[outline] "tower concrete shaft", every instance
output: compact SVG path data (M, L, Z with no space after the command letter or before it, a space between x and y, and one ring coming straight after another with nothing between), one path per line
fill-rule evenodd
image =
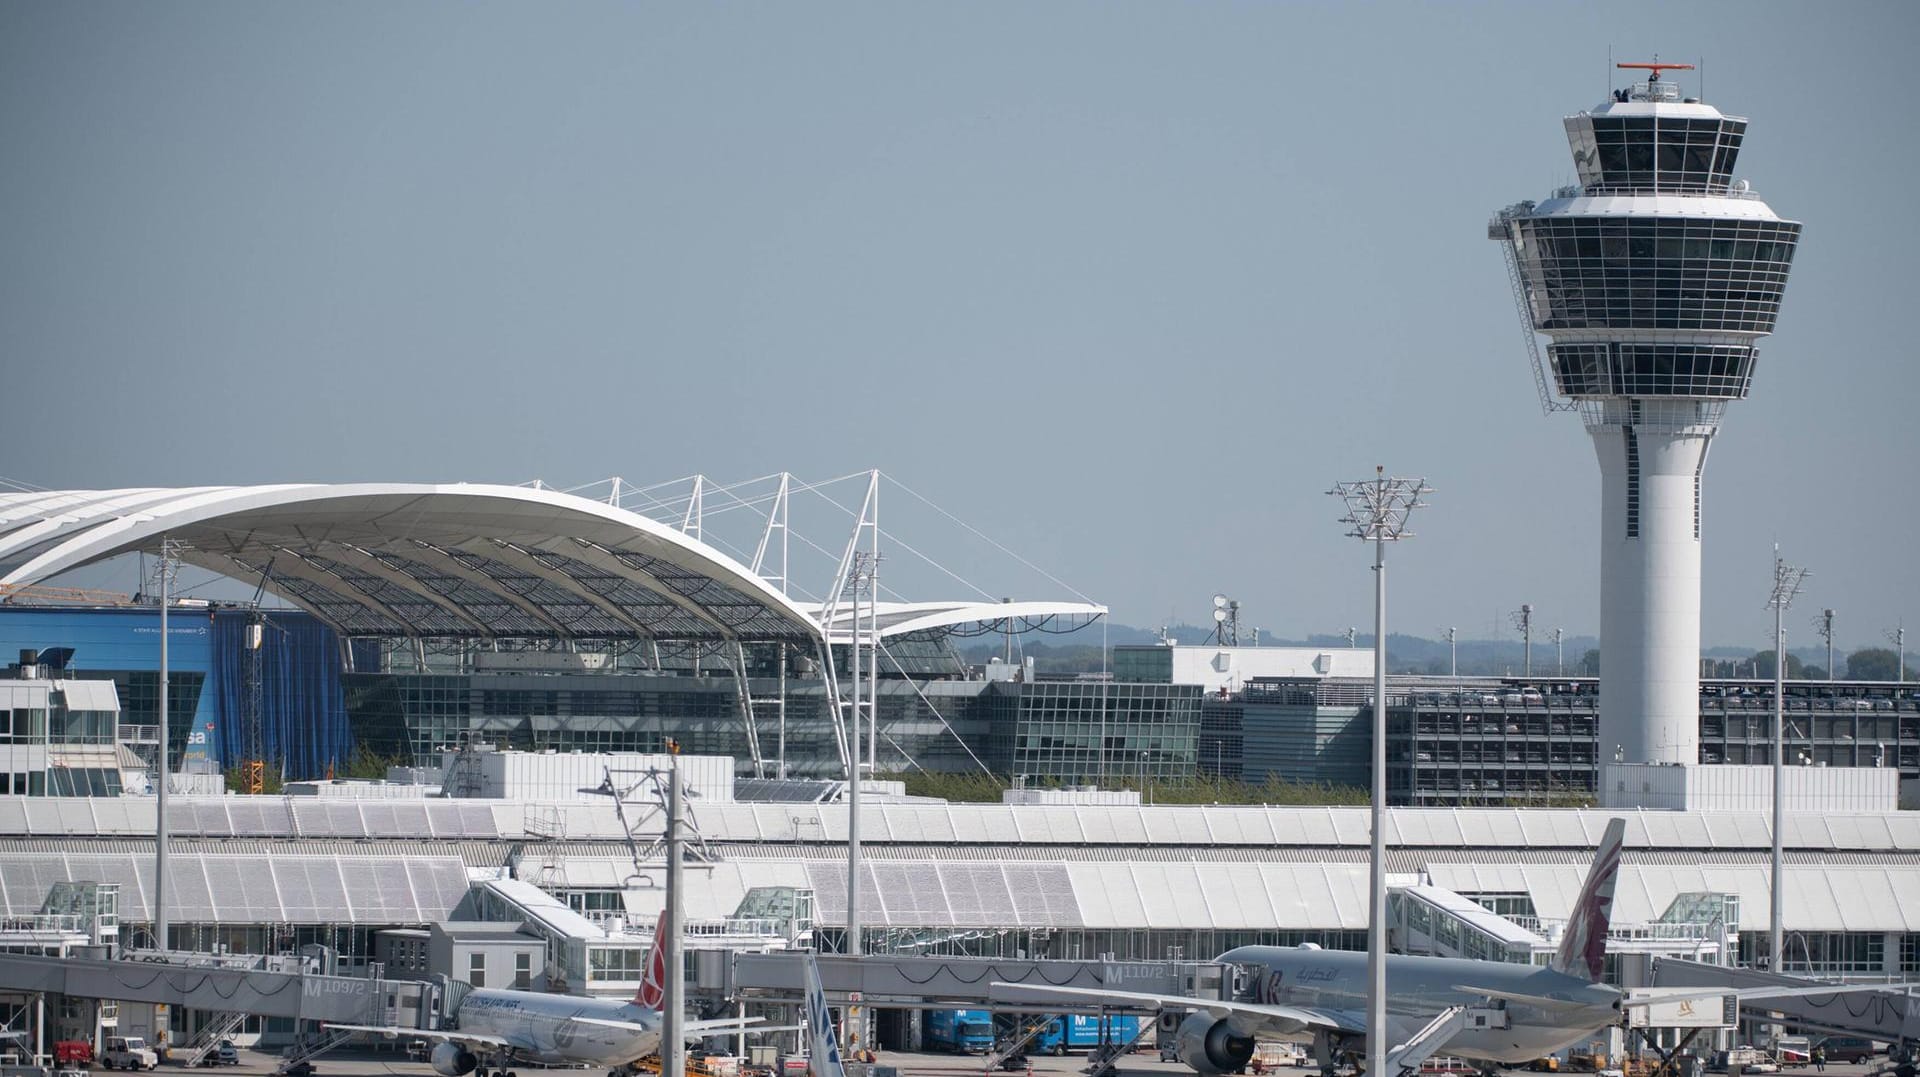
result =
M1696 521L1697 490L1713 428L1660 431L1645 423L1624 422L1589 425L1602 476L1600 751L1604 759L1614 752L1628 762L1698 763L1701 550ZM1639 402L1641 415L1663 409L1664 401Z
M1702 474L1726 402L1748 395L1759 338L1772 332L1801 226L1781 219L1731 175L1748 123L1681 94L1675 84L1659 81L1661 64L1647 81L1616 92L1602 105L1564 120L1580 185L1560 189L1544 202L1520 202L1495 214L1488 236L1502 243L1547 410L1579 409L1594 444L1602 475L1600 749L1627 763L1697 763ZM1533 334L1550 338L1543 362Z

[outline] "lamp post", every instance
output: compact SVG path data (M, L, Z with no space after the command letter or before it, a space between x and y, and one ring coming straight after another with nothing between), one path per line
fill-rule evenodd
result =
M168 791L169 704L169 613L182 543L162 535L157 568L159 580L159 645L156 774L156 843L152 929L155 949L165 951L169 949L169 916L166 901L166 882L170 841Z
M1375 622L1371 818L1371 851L1366 1042L1366 1073L1386 1074L1385 1057L1389 1045L1386 1012L1386 903L1384 835L1386 794L1386 569L1384 555L1386 543L1413 536L1406 528L1412 511L1423 504L1419 498L1430 490L1423 479L1390 478L1377 466L1375 479L1339 483L1328 493L1342 499L1348 512L1339 521L1351 525L1350 536L1375 543Z
M1808 570L1787 565L1781 558L1776 544L1772 592L1767 605L1774 612L1775 626L1772 840L1770 923L1770 971L1780 973L1784 967L1783 934L1784 718L1784 672L1786 664L1783 620L1785 612L1798 592Z
M684 916L681 821L683 788L677 757L669 762L666 821L664 828L666 901L665 924L660 942L665 951L666 980L663 985L664 999L660 1051L663 1077L685 1077Z

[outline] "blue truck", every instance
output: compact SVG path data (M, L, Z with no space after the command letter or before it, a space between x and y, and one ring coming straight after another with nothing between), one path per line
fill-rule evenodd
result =
M1063 1055L1071 1051L1089 1051L1104 1043L1117 1047L1129 1043L1139 1031L1142 1018L1134 1015L1110 1015L1103 1017L1094 1015L1072 1014L1028 1019L1044 1021L1044 1027L1027 1043L1026 1052L1036 1054Z
M930 1010L925 1015L925 1041L929 1049L962 1053L985 1054L994 1046L994 1021L990 1012L983 1010Z

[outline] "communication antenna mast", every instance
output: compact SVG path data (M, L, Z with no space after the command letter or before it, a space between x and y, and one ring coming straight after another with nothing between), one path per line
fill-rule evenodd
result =
M1887 634L1887 639L1895 644L1898 654L1897 681L1904 683L1904 623L1903 618L1892 631Z
M1552 637L1556 648L1556 677L1564 677L1564 658L1563 639L1564 633L1562 628L1556 627L1553 631Z
M1775 550L1773 588L1767 605L1775 614L1775 658L1773 764L1772 845L1770 952L1771 971L1779 971L1783 964L1783 901L1784 757L1784 672L1786 667L1784 615L1808 574L1806 569L1790 566L1781 559L1777 544Z
M1532 678L1531 664L1531 627L1533 608L1530 604L1523 604L1520 609L1511 615L1515 627L1522 633L1525 645L1525 677Z
M1213 597L1213 616L1216 626L1214 635L1217 643L1224 646L1239 646L1238 622L1240 605L1237 600L1231 600L1226 595L1216 593Z
M1446 631L1446 637L1450 647L1450 676L1457 679L1458 675L1457 650L1457 627L1450 626Z

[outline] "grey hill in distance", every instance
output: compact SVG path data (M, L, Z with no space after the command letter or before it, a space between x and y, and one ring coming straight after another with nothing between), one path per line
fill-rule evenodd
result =
M1101 628L1097 624L1068 634L1029 632L1015 637L1016 654L1035 658L1036 670L1043 674L1098 673L1101 668ZM1525 645L1518 639L1470 639L1462 635L1457 642L1460 676L1521 676L1526 664ZM1388 670L1394 674L1448 675L1451 649L1446 639L1388 632ZM1703 672L1712 677L1771 677L1771 649L1722 646L1703 649L1702 657L1713 663ZM1897 655L1888 647L1835 648L1836 677L1857 680L1895 680ZM1583 634L1564 637L1565 676L1596 676L1601 644L1595 636ZM1789 647L1788 676L1819 680L1827 677L1825 647ZM1262 633L1260 646L1341 649L1349 646L1345 634L1310 634L1303 639L1273 637ZM1154 644L1160 640L1160 630L1112 622L1105 629L1109 646ZM1005 637L991 634L966 641L957 648L968 661L982 662L1005 651ZM1555 649L1550 637L1537 628L1533 649L1533 672L1536 677L1556 676ZM1209 645L1214 627L1179 623L1167 626L1166 633L1180 645ZM1364 649L1372 647L1372 633L1357 631L1352 646ZM1250 642L1249 630L1243 627L1243 646ZM1916 676L1909 661L1908 678Z

